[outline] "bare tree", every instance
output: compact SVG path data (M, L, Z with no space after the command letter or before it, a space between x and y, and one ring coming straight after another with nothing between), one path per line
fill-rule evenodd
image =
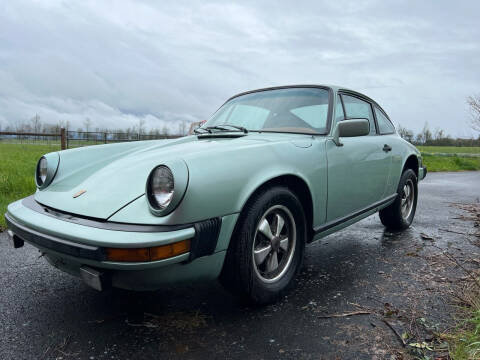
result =
M34 114L36 115L32 118L30 120L32 124L32 128L35 133L39 133L42 125L41 124L40 117L38 114Z
M399 124L397 130L398 134L405 140L411 143L413 142L414 138L414 136L413 131L406 128L405 128Z
M179 125L179 135L184 136L186 131L186 121L184 120L183 119Z
M435 140L439 140L443 139L445 135L444 130L441 129L437 127L434 132L434 138Z
M432 134L429 128L428 122L425 122L424 126L421 133L423 138L423 143L426 144L431 140L432 140Z
M471 126L475 131L479 131L480 133L480 95L474 95L476 96L471 96L467 97L467 104L469 105L471 114Z
M416 143L421 144L425 143L424 142L424 137L422 133L418 133L415 138Z
M89 129L92 123L90 119L91 118L86 117L88 118L85 118L84 122L83 122L85 129L88 134L89 130Z
M139 137L144 133L145 119L143 118L139 118L138 123L138 133Z

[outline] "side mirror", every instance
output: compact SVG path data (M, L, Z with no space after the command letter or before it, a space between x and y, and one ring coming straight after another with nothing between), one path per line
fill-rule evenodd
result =
M340 141L339 137L352 137L368 135L370 130L370 125L368 119L349 119L338 122L334 130L333 135L333 139L334 143L338 146L344 146Z

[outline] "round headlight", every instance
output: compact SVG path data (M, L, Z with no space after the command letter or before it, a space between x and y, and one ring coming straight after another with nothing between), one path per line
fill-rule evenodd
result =
M37 167L37 182L39 186L43 185L45 182L47 177L48 165L47 159L44 157L42 157L39 161Z
M166 208L171 202L173 197L174 191L174 179L172 171L166 166L162 165L154 169L150 176L148 188L148 195L151 205L158 210L162 210Z

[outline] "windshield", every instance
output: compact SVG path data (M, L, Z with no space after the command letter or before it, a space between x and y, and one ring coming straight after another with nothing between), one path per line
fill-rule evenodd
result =
M225 103L201 128L220 126L227 124L245 128L251 131L266 131L325 134L327 129L327 121L329 97L329 90L317 88L287 88L261 91L236 97Z

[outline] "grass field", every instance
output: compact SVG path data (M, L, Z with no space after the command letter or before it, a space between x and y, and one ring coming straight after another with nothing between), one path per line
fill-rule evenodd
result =
M45 145L38 145L6 144L0 143L0 231L6 226L3 214L6 212L6 208L9 203L34 193L36 188L34 180L34 176L36 164L39 158L46 153L53 151L59 150L59 146Z
M423 153L429 153L433 154L438 153L450 153L455 154L453 153L460 154L480 154L480 147L466 147L444 146L417 146L418 149Z
M423 161L429 172L448 171L457 171L480 170L480 147L465 147L443 146L416 146L422 153ZM455 154L459 154L456 157ZM462 154L466 154L463 157Z
M480 170L480 157L472 157L450 156L449 157L436 155L422 154L424 164L427 168L428 172L451 171L467 171Z
M59 145L16 144L0 143L0 230L5 227L5 221L3 215L5 213L7 205L13 201L29 195L35 192L34 174L37 161L44 154L53 151L59 150ZM428 154L435 153L452 153L459 152L473 154L480 153L480 147L424 147L420 146L419 149L423 152L428 153L423 155L423 160L429 172L444 171L455 171L480 170L480 157L469 157L453 156L447 157Z

